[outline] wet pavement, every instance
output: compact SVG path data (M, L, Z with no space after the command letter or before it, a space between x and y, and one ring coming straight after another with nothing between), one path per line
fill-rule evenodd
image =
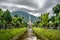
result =
M27 32L18 39L16 40L39 40L41 39L37 38L37 36L33 33L32 28L28 28Z

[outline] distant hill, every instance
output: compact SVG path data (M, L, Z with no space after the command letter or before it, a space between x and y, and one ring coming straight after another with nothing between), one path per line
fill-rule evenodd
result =
M13 17L14 15L18 15L18 17L24 17L24 21L27 22L28 22L29 18L29 14L31 16L31 20L33 23L37 21L39 19L37 17L27 13L28 12L18 11L13 11L12 13Z

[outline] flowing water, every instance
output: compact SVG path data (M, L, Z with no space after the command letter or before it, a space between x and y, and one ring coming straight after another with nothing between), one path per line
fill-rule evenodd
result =
M32 28L28 28L27 32L22 36L18 39L16 40L39 40L41 39L37 38L37 36L33 33Z

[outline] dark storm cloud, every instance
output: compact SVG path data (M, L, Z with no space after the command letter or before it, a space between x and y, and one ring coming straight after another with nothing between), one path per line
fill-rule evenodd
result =
M46 1L44 2L43 2L44 0L43 0L42 1L44 4L41 6L41 9L39 5L42 3L40 3L41 1L39 0L34 1L36 0L11 0L13 1L9 0L0 0L0 4L3 3L7 3L8 4L7 6L3 5L0 5L0 8L6 8L7 10L7 8L15 11L16 10L20 10L33 13L38 13L51 12L52 11L52 7L57 4L60 4L60 0L45 0ZM23 5L29 7L36 9L37 10L32 10L25 8L20 8L13 6L10 7L8 6L9 4L8 3L19 5ZM39 2L39 4L37 3ZM37 1L37 2L36 3L36 1Z
M60 5L60 0L55 0L54 2L57 4L58 2Z
M35 8L38 8L38 6L35 1L34 3L33 0L22 0L19 2L15 2L18 4L24 5Z
M43 8L41 8L37 11L43 13L49 11L50 7L52 9L53 6L55 5L53 0L46 0L46 1L42 7Z
M56 4L60 4L60 0L45 0L45 2L43 6L41 6L43 7L38 10L35 11L39 13L49 12L50 10L50 13L54 5L55 6Z
M51 12L53 6L59 3L60 1L60 0L45 0L45 2L43 6L41 6L43 7L36 10L30 10L23 8L20 9L22 10L30 12L39 13L49 12L50 11ZM23 2L22 2L23 4L25 3ZM32 4L32 6L33 6L33 5ZM49 11L49 9L50 9L50 10Z
M20 5L24 5L29 7L38 8L38 6L36 2L32 0L11 0L13 1L9 0L0 0L1 3L4 2L16 4Z

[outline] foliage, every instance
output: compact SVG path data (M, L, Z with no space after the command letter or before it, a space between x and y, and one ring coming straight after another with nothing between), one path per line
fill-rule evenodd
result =
M42 14L39 18L39 21L36 22L35 25L40 27L44 26L48 26L49 18L48 19L49 13L44 13L46 14ZM39 25L36 25L37 24Z
M18 17L18 15L12 16L10 11L9 10L3 11L1 8L0 11L0 28L3 29L11 28L15 27L19 27L23 26L23 23L26 27L28 25L23 21L24 19L24 17Z
M49 13L46 13L42 15L41 18L41 23L40 21L41 26L48 26L48 22L49 18L48 17Z
M58 15L58 14L60 11L60 4L57 4L57 5L53 7L53 10L56 15Z
M53 14L53 17L52 15L50 19L49 17L49 13L46 13L42 14L39 18L38 16L39 20L37 24L37 22L33 25L37 27L37 26L40 27L48 27L48 28L52 27L56 28L60 26L60 4L58 4L52 8L54 13L52 13L57 15L55 17Z
M0 9L0 18L3 14L3 11L4 10Z
M8 23L12 21L12 16L10 15L10 11L8 10L6 10L3 15L2 17L6 20L5 21L9 22Z

